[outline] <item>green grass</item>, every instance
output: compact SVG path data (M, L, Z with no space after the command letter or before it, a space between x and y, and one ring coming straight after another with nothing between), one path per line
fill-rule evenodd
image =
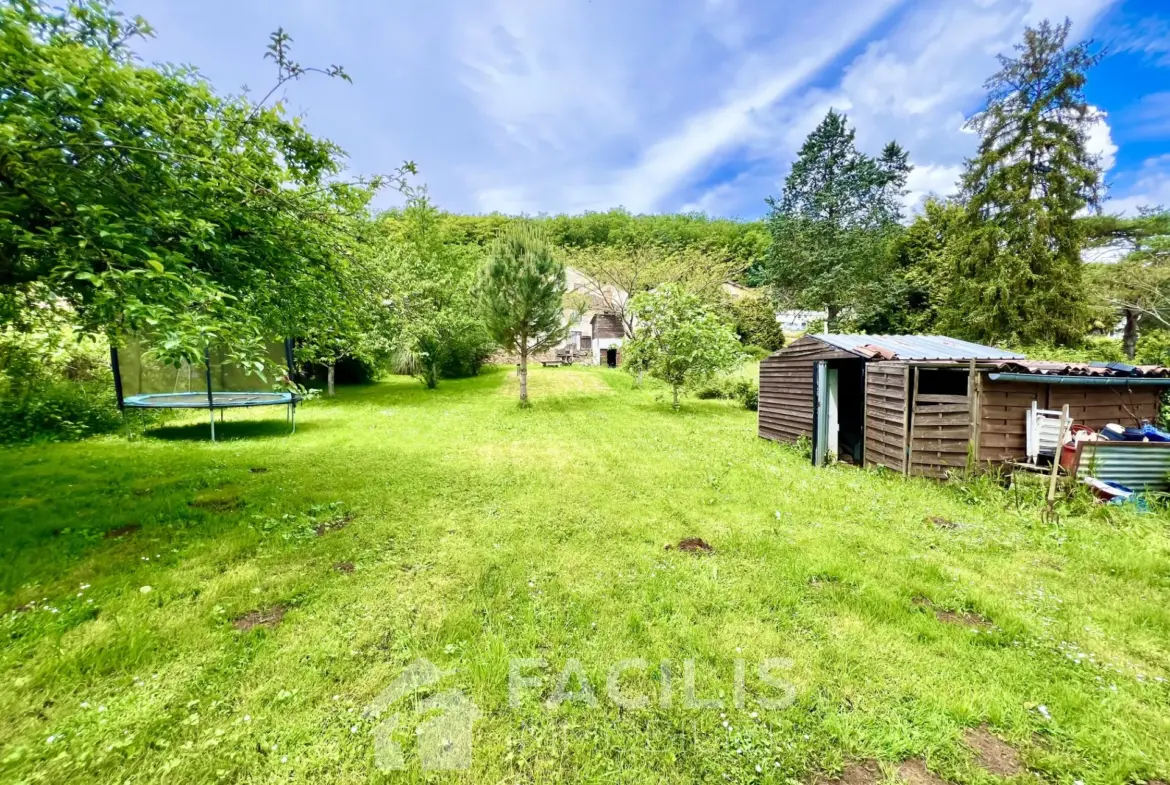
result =
M1067 503L1058 525L1041 524L1029 488L1021 505L989 481L948 487L845 467L813 470L795 450L757 439L754 415L727 401L688 401L676 415L656 389L635 390L620 371L565 368L532 370L533 408L520 411L511 396L516 381L499 369L428 392L406 378L340 391L337 399L303 406L292 438L279 411L230 413L213 445L200 418L138 437L0 450L0 595L4 691L0 692L0 782L371 782L427 779L496 782L616 781L805 782L857 759L877 758L889 773L904 758L923 757L934 772L955 783L992 782L961 741L964 729L987 724L1046 780L1121 783L1170 775L1170 546L1166 517ZM460 689L479 706L470 772L427 775L415 763L412 719L396 733L413 768L392 778L375 770L368 704L418 657L449 671L438 689ZM658 695L658 662L674 662L673 707L621 710L606 697L606 671L623 658L644 658L650 666L624 674L626 692ZM731 700L736 658L746 661L747 705L702 711L682 705L682 662L693 658L699 695ZM599 705L542 704L568 659L581 661ZM508 705L509 658L547 659L543 690L529 690L518 708ZM759 683L756 663L784 657L795 699L788 708L764 709L754 698L781 694ZM279 625L240 631L233 620L278 605L288 609ZM978 613L995 625L982 630L941 622L923 598L937 609ZM663 548L693 535L716 549L703 556ZM940 529L926 517L940 516L960 526Z

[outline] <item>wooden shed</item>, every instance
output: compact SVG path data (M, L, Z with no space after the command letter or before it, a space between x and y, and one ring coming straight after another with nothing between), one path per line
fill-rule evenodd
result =
M1017 462L1026 458L1026 415L1035 402L1040 409L1059 409L1067 402L1072 421L1098 429L1109 423L1135 426L1157 418L1161 390L1170 384L1170 369L1099 363L1081 364L1031 362L1019 354L942 336L807 335L763 360L760 371L759 436L792 443L804 436L812 440L814 462L820 466L830 454L857 465L879 465L906 474L941 477L972 462Z

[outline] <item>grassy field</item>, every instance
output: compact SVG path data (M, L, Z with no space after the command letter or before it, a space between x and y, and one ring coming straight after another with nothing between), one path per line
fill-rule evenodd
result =
M279 412L230 413L212 445L203 420L161 428L137 439L111 438L0 451L0 604L1 611L0 782L113 783L468 781L485 782L812 782L819 776L857 784L902 776L912 782L994 783L998 772L1022 782L1122 783L1170 777L1170 546L1166 517L1067 503L1058 524L1041 524L1032 488L1006 493L990 481L942 486L844 467L814 471L795 450L757 439L754 414L725 401L688 401L677 415L655 390L632 390L629 376L609 370L566 368L532 371L533 409L517 409L514 378L500 369L429 392L406 378L340 391L337 399L305 405L291 438ZM477 706L470 770L440 774L419 769L415 728L428 697L458 691ZM443 678L373 717L367 707L420 657L442 669ZM376 768L376 729L394 711L406 771L386 775ZM595 697L549 705L560 674L578 663ZM512 659L543 658L543 681L508 702ZM608 696L607 675L619 660L643 659L619 673L622 694L653 696L645 708L620 707ZM699 699L724 701L722 708L696 708L685 700L689 670ZM711 544L709 554L664 547L694 536ZM735 706L737 660L742 662L745 702Z

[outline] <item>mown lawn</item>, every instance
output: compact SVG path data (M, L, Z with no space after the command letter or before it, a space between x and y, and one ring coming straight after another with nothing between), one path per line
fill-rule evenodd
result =
M1041 524L1031 488L1008 494L989 481L948 487L844 467L814 471L796 451L755 437L755 416L729 402L688 400L680 414L615 370L565 368L533 371L534 408L521 412L513 401L515 380L500 369L428 392L406 378L341 391L336 400L305 405L289 438L280 412L229 414L218 444L206 442L206 424L174 425L131 441L119 437L0 451L0 669L0 782L133 783L447 781L521 782L604 781L810 782L871 758L870 770L852 769L849 782L891 778L903 761L920 760L938 778L957 783L999 782L974 749L999 737L1018 759L1018 782L1119 783L1170 777L1170 543L1167 517L1066 503L1058 525ZM414 730L420 698L458 689L478 707L470 771L428 774L419 769ZM404 718L390 738L400 743L408 769L391 775L376 770L371 701L420 657L446 671L442 681L391 707ZM580 661L597 702L545 703L569 661ZM544 658L543 683L508 704L510 659ZM646 662L621 674L624 694L653 696L647 708L619 708L606 694L611 666L633 657ZM691 660L698 697L724 700L724 708L690 708L683 697L685 661ZM698 536L715 548L705 555L663 546ZM757 666L771 657L773 670L792 690L760 682ZM734 707L736 660L744 661L746 702ZM659 669L672 662L668 688Z

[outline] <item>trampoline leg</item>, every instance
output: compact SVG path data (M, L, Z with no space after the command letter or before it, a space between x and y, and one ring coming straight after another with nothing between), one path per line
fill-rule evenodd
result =
M290 416L292 428L291 433L295 434L295 404L290 406Z
M211 441L214 442L216 441L215 432L215 412L213 408L209 413L210 417Z

